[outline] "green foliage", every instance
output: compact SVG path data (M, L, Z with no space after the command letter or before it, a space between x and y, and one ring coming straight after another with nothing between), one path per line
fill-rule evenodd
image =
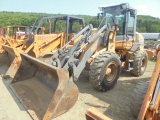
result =
M97 17L92 17L92 19L90 19L89 24L92 24L94 28L98 28L101 22L102 22L102 18L100 16L99 20Z
M0 28L2 27L15 25L28 26L32 26L34 22L37 18L40 18L46 16L60 16L63 14L55 14L39 13L30 13L14 12L10 12L2 11L4 12L0 12ZM160 32L160 19L150 16L138 15L137 18L137 31L140 32ZM101 20L98 21L95 17L96 16L80 15L75 15L78 17L84 18L86 23L86 25L90 23L92 23L94 27L98 27L99 24ZM61 29L63 24L58 26L60 27L58 28L56 28L60 30Z
M146 27L141 27L137 28L137 31L142 32L146 33L144 32L146 32Z
M140 32L146 32L153 33L160 32L160 19L159 18L151 17L153 16L148 16L138 15L137 18L137 31Z
M0 27L2 27L16 25L29 26L33 25L34 21L38 18L45 16L51 16L51 14L39 13L30 13L14 12L8 12L2 11L4 12L0 12Z

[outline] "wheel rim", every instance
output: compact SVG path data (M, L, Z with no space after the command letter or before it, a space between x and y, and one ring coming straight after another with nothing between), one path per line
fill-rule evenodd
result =
M147 58L145 57L143 57L141 61L141 65L140 68L141 66L141 71L144 71L146 67L147 62Z
M117 62L111 61L113 62L110 62L107 66L105 70L105 73L104 82L109 83L110 83L115 80L115 79L117 75L117 71L118 67L116 63Z

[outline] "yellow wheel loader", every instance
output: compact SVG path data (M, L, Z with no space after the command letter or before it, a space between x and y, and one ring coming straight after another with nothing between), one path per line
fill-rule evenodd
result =
M29 55L25 53L20 53L20 58L23 60L18 70L11 83L11 87L20 100L27 110L33 119L40 119L49 120L62 114L68 111L73 106L76 101L78 97L78 89L74 82L77 81L83 69L84 69L89 65L90 70L89 75L90 80L94 88L101 91L105 91L114 87L120 75L121 69L130 71L133 75L138 76L142 75L145 71L147 64L148 57L147 53L144 49L144 40L142 36L136 32L136 10L132 9L128 4L124 3L124 4L106 7L102 7L102 15L103 19L97 30L93 32L93 26L90 24L85 27L75 36L62 47L55 52L50 58L49 61L45 62ZM69 45L76 40L77 40L73 45ZM81 39L75 39L82 35Z
M151 80L148 82L144 82L138 83L132 94L131 109L131 110L133 114L137 119L138 120L159 120L160 118L160 111L159 113L160 107L160 73L160 46L158 45L157 44L156 51L156 62L153 73L152 74Z
M28 41L29 37L29 33L31 29L31 27L27 26L8 26L6 27L0 28L0 72L1 74L8 70L8 68L11 64L11 63L14 59L15 55L14 48L19 48L17 49L25 50L28 46L27 42L25 41ZM13 70L12 75L14 72Z
M0 53L3 53L4 52L4 48L3 50L2 45L8 45L14 47L18 47L22 46L21 50L22 48L23 50L26 49L27 45L28 44L23 45L25 42L26 41L29 39L29 33L31 29L31 27L27 26L8 26L6 27L0 28Z
M6 40L7 41L5 45L2 45L2 49L3 48L5 53L1 54L0 59L0 74L3 74L3 78L9 77L13 78L21 63L21 61L20 52L24 52L34 57L44 59L44 56L45 58L47 53L47 57L53 55L56 49L60 48L66 43L73 37L77 34L81 27L83 28L85 24L84 18L80 18L72 16L68 16L64 15L66 16L61 16L53 17L55 16L48 17L44 17L36 20L32 27L31 25L31 30L25 29L24 35L26 39L19 39L22 38L22 27L18 26L19 27L13 27L13 31L9 31L15 33L13 37L15 39L11 39L7 37ZM76 40L73 42L69 44L72 45ZM76 39L80 39L81 35Z

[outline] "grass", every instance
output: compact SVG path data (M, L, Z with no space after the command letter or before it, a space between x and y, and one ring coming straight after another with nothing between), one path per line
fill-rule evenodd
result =
M156 62L157 61L149 60L148 61L149 64L153 64L153 66Z

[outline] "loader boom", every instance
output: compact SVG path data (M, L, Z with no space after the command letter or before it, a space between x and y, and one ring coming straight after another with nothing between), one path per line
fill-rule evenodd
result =
M105 25L100 29L91 37L89 39L89 35L88 37L85 37L86 40L82 40L85 39L83 38L77 42L77 43L73 45L68 53L64 56L62 60L58 59L58 57L61 53L62 51L62 54L64 49L65 51L65 47L67 47L68 46L63 47L54 55L53 56L51 60L50 59L50 64L55 63L57 63L57 67L59 68L72 69L73 75L73 79L74 81L78 80L78 78L84 68L85 68L87 60L93 55L101 44L102 44L104 35L106 33L103 31L111 31L111 30L108 23L107 25ZM78 44L82 44L84 41L84 43L77 51L77 48ZM85 28L93 28L91 27L93 26L89 25ZM85 48L87 48L84 53L81 51L84 51ZM89 34L90 32L89 30L88 33L86 32L85 34ZM112 41L115 41L115 38L113 38L114 40ZM80 56L80 59L77 57ZM110 37L109 35L108 39ZM115 29L114 32L116 31ZM67 61L66 63L64 62ZM105 47L104 49L106 49Z

